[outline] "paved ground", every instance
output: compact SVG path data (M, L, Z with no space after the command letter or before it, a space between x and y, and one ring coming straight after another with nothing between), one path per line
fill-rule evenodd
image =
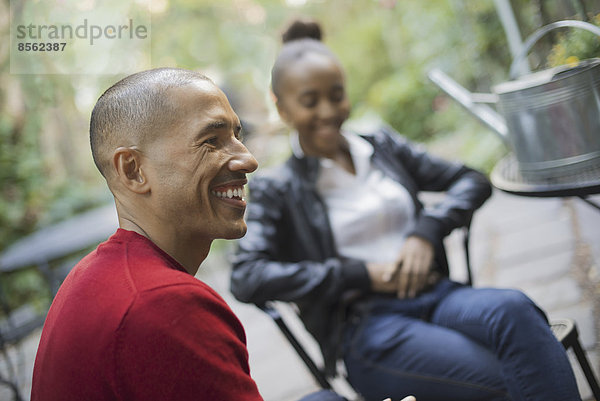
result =
M542 199L517 197L496 191L493 196L477 214L473 222L471 247L476 286L496 286L518 288L524 291L549 313L550 318L568 317L575 320L579 328L581 340L597 373L599 369L600 342L598 336L600 332L600 212L578 199ZM254 307L236 302L228 292L228 274L221 259L213 257L207 261L200 276L223 294L246 327L252 373L266 401L292 401L317 388L299 359L270 320ZM20 378L24 393L28 395L31 376L31 370L38 337L34 334L21 350ZM464 279L464 263L459 234L452 234L448 240L449 256L455 279ZM591 397L578 366L572 359L584 399ZM10 400L8 393L0 391L0 400ZM600 197L594 197L595 202L600 202Z

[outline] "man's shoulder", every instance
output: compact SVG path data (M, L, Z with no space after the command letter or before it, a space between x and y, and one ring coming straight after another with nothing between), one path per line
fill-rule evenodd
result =
M126 312L129 305L144 294L151 292L165 294L190 293L197 297L220 298L211 288L188 273L181 270L175 262L152 246L131 246L127 243L120 243L109 240L101 245L95 250L83 258L72 270L59 290L55 301L62 303L85 303L97 313L113 316L114 318ZM76 308L72 313L78 313Z
M189 287L201 291L213 291L208 286L188 273L175 269L165 261L160 259L155 261L150 265L145 265L143 260L129 265L132 284L137 292L162 290L166 291L173 287L173 291L182 286Z
M192 276L182 270L183 268L175 261L155 246L145 239L134 241L125 241L121 238L114 236L101 244L93 251L84 257L72 270L67 279L77 284L93 285L97 284L109 291L113 282L123 285L127 282L134 292L140 284L151 285L155 282L160 283L174 282L179 283L193 280Z
M174 280L139 291L122 319L121 330L126 330L121 335L143 332L158 331L169 337L171 330L194 331L196 336L215 331L230 331L243 338L243 329L237 317L225 300L211 287L200 280L190 277L190 280Z
M143 286L138 286L138 296L150 298L156 297L167 296L177 299L185 300L192 298L221 303L225 302L221 296L212 287L195 277L188 274L174 271L166 273L156 274L143 283Z

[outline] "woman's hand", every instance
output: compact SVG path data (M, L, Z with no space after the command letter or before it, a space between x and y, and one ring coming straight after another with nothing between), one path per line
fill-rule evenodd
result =
M367 269L371 282L371 287L372 291L390 293L395 292L399 298L414 297L429 284L432 277L430 273L434 254L434 249L430 242L420 237L412 236L407 238L397 261L389 263L367 263Z
M397 282L393 279L398 269L397 264L392 262L393 263L367 263L367 269L371 283L371 289L376 292L393 293L397 292Z
M420 237L414 236L409 236L406 240L401 250L398 262L398 269L395 275L397 294L399 298L414 297L429 284L430 274L434 253L433 245L428 241Z

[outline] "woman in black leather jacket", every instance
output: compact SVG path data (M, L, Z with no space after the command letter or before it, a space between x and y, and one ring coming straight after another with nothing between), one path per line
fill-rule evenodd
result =
M247 213L248 231L234 258L230 289L239 300L259 304L272 299L297 303L301 318L321 346L329 375L334 371L337 358L344 359L350 383L368 400L397 399L411 393L419 400L578 400L576 384L565 352L550 331L544 313L522 293L513 290L475 289L450 281L442 240L455 228L469 224L472 214L491 194L490 184L482 174L462 165L441 160L412 145L390 129L384 127L361 136L341 128L351 109L345 91L345 77L339 61L320 41L320 27L314 23L295 22L284 35L285 42L272 70L272 87L280 117L296 130L292 135L293 154L286 163L255 177L250 183L250 201ZM419 191L444 191L445 199L431 208L424 208L418 198Z

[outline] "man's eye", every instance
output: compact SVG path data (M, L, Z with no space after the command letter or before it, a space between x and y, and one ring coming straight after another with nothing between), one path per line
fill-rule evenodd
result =
M216 137L211 137L202 142L202 145L208 145L213 146L217 145L217 142L218 138Z

